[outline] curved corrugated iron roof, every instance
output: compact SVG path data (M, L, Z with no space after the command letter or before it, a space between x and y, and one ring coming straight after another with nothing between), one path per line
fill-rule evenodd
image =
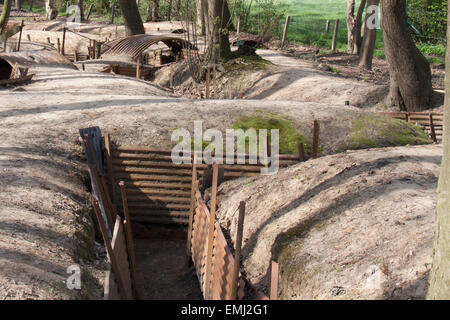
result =
M67 58L55 51L43 50L35 50L31 51L21 51L17 52L5 53L0 54L0 58L5 60L12 65L16 64L16 63L22 66L41 65L56 65L71 66L77 68Z
M151 35L141 34L117 39L105 44L109 48L102 56L101 58L115 56L127 56L135 60L148 48L154 44L162 42L176 53L180 51L184 48L196 49L191 43L179 37L162 35Z

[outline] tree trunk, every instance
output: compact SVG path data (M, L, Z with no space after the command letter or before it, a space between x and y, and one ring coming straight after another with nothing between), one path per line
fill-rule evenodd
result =
M124 20L126 33L127 36L130 36L138 34L145 34L145 30L143 24L138 8L135 1L119 0L119 4L121 9Z
M46 3L46 19L49 20L53 20L57 17L58 13L57 9L56 11L54 5L54 0L46 0L45 5Z
M354 15L355 7L355 0L348 0L347 5L347 17L346 22L347 20L348 37L347 53L352 53L354 49L355 31L355 19Z
M80 18L82 22L84 19L84 9L83 11L84 4L84 0L77 0L77 4L80 10Z
M208 42L209 58L210 62L217 62L220 60L227 60L231 56L231 52L229 40L229 32L227 28L227 24L229 21L229 17L226 16L226 9L225 11L226 0L208 0L208 35L209 37Z
M364 37L362 41L362 45L361 49L359 66L368 70L372 70L372 63L376 40L376 36L377 28L369 28L368 23L367 23L370 16L369 10L366 11L365 26L364 33ZM367 0L367 8L368 10L370 6L379 5L379 0Z
M197 26L200 31L199 32L201 36L204 36L206 32L205 22L204 5L204 0L196 0L197 20Z
M6 28L10 14L11 10L12 2L12 0L4 0L2 14L1 12L0 21L0 34L3 34L6 30Z
M444 107L444 128L443 145L444 149L438 188L437 217L437 227L434 246L434 255L432 268L429 279L429 287L427 295L427 299L450 300L450 215L449 211L450 205L450 116L450 80L447 76L445 81L446 93ZM447 75L450 71L450 43L447 42L446 71ZM447 39L450 39L450 29L447 29ZM450 27L450 16L448 16L448 24Z
M353 53L356 54L360 55L362 43L362 34L361 36L362 30L362 18L364 11L364 7L365 9L367 0L362 0L358 9L358 11L355 19L354 32L354 42Z
M153 21L155 22L160 20L158 12L159 2L159 0L152 0L149 4L147 13L147 17L146 22L150 22Z
M420 111L427 107L432 93L431 72L429 63L416 47L410 35L409 28L407 23L406 6L406 0L382 0L383 33L384 37L385 52L390 71L391 81L391 89L386 101L387 106L395 106L401 110L412 111Z
M22 0L15 0L15 6L17 10L21 10L22 6Z

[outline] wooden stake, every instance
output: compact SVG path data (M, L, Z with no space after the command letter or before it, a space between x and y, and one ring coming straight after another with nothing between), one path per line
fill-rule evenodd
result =
M429 114L429 121L430 131L430 135L434 143L437 143L437 139L434 126L433 120L433 116L431 112Z
M217 81L216 76L217 78L216 69L216 65L214 62L213 67L213 83L214 94L213 96L215 100L217 97Z
M241 24L241 16L239 16L238 19L237 26L237 30L236 34L238 35L240 34Z
M50 37L47 37L47 41L50 45L51 44Z
M319 148L319 140L320 124L318 120L314 120L313 135L313 147L312 145L313 151L313 159L318 158Z
M116 190L116 186L114 176L114 175L112 152L110 135L111 134L107 133L104 135L105 151L107 169L107 173L108 183L110 187L111 197L111 201L117 213L117 203L115 198ZM84 69L84 63L83 65L83 71Z
M17 47L17 51L20 51L20 48L22 35L24 24L24 20L21 21L20 29L19 38Z
M31 42L31 38L30 34L27 34L27 38L29 42Z
M290 16L288 16L287 15L285 24L284 28L283 35L281 43L281 46L283 46L286 40L289 24L290 20Z
M111 9L111 24L114 24L115 13L115 9L113 5Z
M65 55L65 45L66 31L66 27L64 27L63 30L63 36L62 45L61 54L64 55Z
M326 23L326 32L328 35L329 31L330 25L330 20L327 20Z
M122 199L124 216L125 220L123 221L125 229L125 236L127 245L130 268L133 286L133 293L136 300L141 300L140 288L138 284L137 276L137 272L136 259L134 245L132 230L131 225L131 220L127 200L124 182L120 181L119 185L121 190Z
M140 79L141 75L141 57L138 57L136 67L136 78L139 79Z
M89 7L87 15L85 20L87 21L87 19L88 21L91 13L91 11L93 7L93 3L91 3L91 5Z
M273 261L272 260L271 267L271 281L270 296L270 300L278 300L278 293L279 273L279 265L277 262Z
M215 223L216 199L217 194L218 174L218 167L217 163L213 163L212 168L213 166L213 176L211 198L211 206L210 210L208 238L207 247L206 265L205 276L205 299L211 299L211 281L212 263L213 243L214 239Z
M61 47L60 40L61 39L57 38L57 45L58 53L61 53Z
M125 291L125 286L120 271L118 262L114 252L112 248L106 227L105 227L101 213L99 204L97 200L93 199L92 201L93 203L94 211L96 215L99 226L105 245L106 250L108 254L114 274L118 284L119 290L121 297L125 300L127 299ZM118 215L116 219L121 219ZM114 226L111 227L114 228Z
M299 158L300 162L306 161L305 160L304 146L303 143L299 143L298 146L298 150Z
M339 24L339 20L338 18L335 22L333 35L332 44L332 45L331 49L334 54L336 51L337 38L338 34Z
M85 65L86 64L82 63L82 70L85 71Z
M77 62L78 62L78 53L75 49L74 56L74 61Z
M243 236L243 228L245 213L245 202L241 200L239 207L239 213L237 230L235 242L235 249L234 262L232 278L232 286L230 300L236 300L237 296L237 291L239 279L240 265L241 252L241 248Z
M210 71L208 67L207 71L206 80L206 89L205 91L206 99L209 99L210 97L210 87L209 89L210 85L209 86L210 82Z
M194 216L196 199L195 198L195 183L197 179L197 168L196 164L197 160L197 156L194 154L192 158L192 170L191 193L191 200L190 204L189 221L188 227L187 242L187 248L186 265L188 266L192 263L191 256L191 246L192 232Z

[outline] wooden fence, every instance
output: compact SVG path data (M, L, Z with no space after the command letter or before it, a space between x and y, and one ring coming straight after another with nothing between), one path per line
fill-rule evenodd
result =
M443 113L423 112L384 112L380 114L382 114L396 119L400 119L409 122L422 126L430 137L434 142L441 142L443 134Z
M137 276L137 272L131 224L123 182L120 185L122 193L124 219L117 215L116 211L110 198L104 174L102 174L101 153L101 133L97 127L80 130L81 137L80 141L85 151L92 187L92 202L98 225L104 241L111 269L105 276L104 299L110 300L121 299L140 299L140 293Z
M118 202L121 197L117 184L121 180L125 182L126 194L132 220L140 222L163 223L188 223L191 199L191 177L193 169L192 161L188 164L174 164L171 157L171 150L132 146L112 146L109 134L105 134L104 138L105 144L105 155L107 174L112 199L119 213L121 209ZM297 154L283 154L278 156L279 168L297 164L310 158L318 157L319 135L319 123L315 120L313 131L313 152L308 154L304 151L303 144L299 142ZM249 164L249 154L242 155L245 160L245 164L223 165L224 173L224 181L245 177L259 176L262 164ZM199 181L202 182L203 173L207 168L207 164L196 164L196 170L200 177ZM239 156L235 154L235 160Z

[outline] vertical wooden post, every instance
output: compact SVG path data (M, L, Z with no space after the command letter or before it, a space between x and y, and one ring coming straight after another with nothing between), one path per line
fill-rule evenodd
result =
M77 62L78 62L78 53L75 49L74 56L74 61Z
M210 97L210 87L209 89L210 85L209 86L210 82L210 71L208 67L206 77L206 86L205 91L206 99L209 99Z
M173 83L174 71L172 63L170 67L169 81L170 89L173 89Z
M241 248L243 236L243 228L245 213L245 202L241 200L239 207L239 213L237 229L236 237L235 242L235 249L234 262L232 278L232 283L231 294L232 294L229 298L232 300L236 300L237 296L237 292L239 279L240 265L241 252Z
M432 113L430 111L429 116L429 121L430 131L430 135L434 143L437 143L437 139L434 126L433 117Z
M112 248L108 234L103 220L98 201L93 199L93 203L94 211L96 215L98 224L103 238L110 262L112 266L113 272L118 284L120 294L123 299L127 299L126 294L124 289L125 287L120 271L118 262L114 252ZM110 228L114 229L114 225ZM117 218L120 219L119 215Z
M85 65L86 64L82 63L82 70L85 71Z
M314 120L313 135L313 146L312 144L313 151L313 155L312 155L314 159L317 158L318 158L319 150L319 140L320 124L318 120Z
M335 22L333 36L332 41L332 45L331 49L334 54L336 51L337 40L339 25L339 20L338 18Z
M216 65L214 62L213 67L213 83L214 94L213 96L215 100L217 97L217 90L216 73Z
M27 38L29 42L31 42L31 38L30 34L27 34Z
M111 200L112 204L116 210L117 213L117 207L116 194L115 189L116 191L116 184L115 184L113 168L111 142L110 135L111 134L107 133L104 135L105 151L105 156L106 160L107 172L108 185L110 186ZM83 66L83 70L85 70L84 67L84 63Z
M24 20L21 21L20 29L19 38L17 47L17 51L20 51L20 48L22 35L24 24Z
M408 122L409 122L410 118L409 120L410 116L408 112L406 112L405 115L405 121Z
M125 229L125 235L126 241L129 260L131 277L132 277L133 289L134 298L139 301L141 297L140 290L137 277L137 272L135 252L134 245L132 230L131 225L131 220L127 200L124 182L120 181L119 185L121 190L123 208L124 216L125 220L123 222Z
M113 5L111 9L111 24L114 24L115 13L115 9Z
M188 266L192 263L191 256L191 246L192 232L194 216L196 199L195 198L195 183L197 179L197 169L196 164L197 158L195 153L194 152L192 159L192 170L191 193L191 200L190 205L189 220L187 236L187 246L186 265Z
M91 3L91 5L89 7L86 18L84 19L87 21L88 21L91 13L91 11L93 7L93 3Z
M278 294L279 274L279 265L277 262L273 261L272 260L271 267L271 281L270 296L270 300L278 300Z
M213 163L213 176L211 198L211 206L210 211L208 236L207 249L205 277L205 299L210 299L211 295L211 282L212 262L213 246L215 226L216 197L217 195L218 173L218 167L217 163Z
M298 146L299 161L301 162L305 161L305 158L304 147L303 143L299 143Z
M57 45L58 53L61 53L61 49L60 38L57 38Z
M138 57L136 65L136 78L139 79L140 79L141 75L141 57Z
M65 55L65 47L66 31L66 27L64 27L63 30L63 36L62 45L61 54L64 55Z
M281 46L283 46L286 40L289 24L290 20L290 16L287 16L286 19L284 28L283 35L281 43Z
M47 37L47 41L50 45L51 43L50 37Z
M97 49L96 51L97 45L97 40L94 39L93 42L92 50L93 54L92 52L93 59L97 59L96 55L97 53Z
M241 16L238 16L237 29L237 30L236 34L238 35L240 34L241 24Z

